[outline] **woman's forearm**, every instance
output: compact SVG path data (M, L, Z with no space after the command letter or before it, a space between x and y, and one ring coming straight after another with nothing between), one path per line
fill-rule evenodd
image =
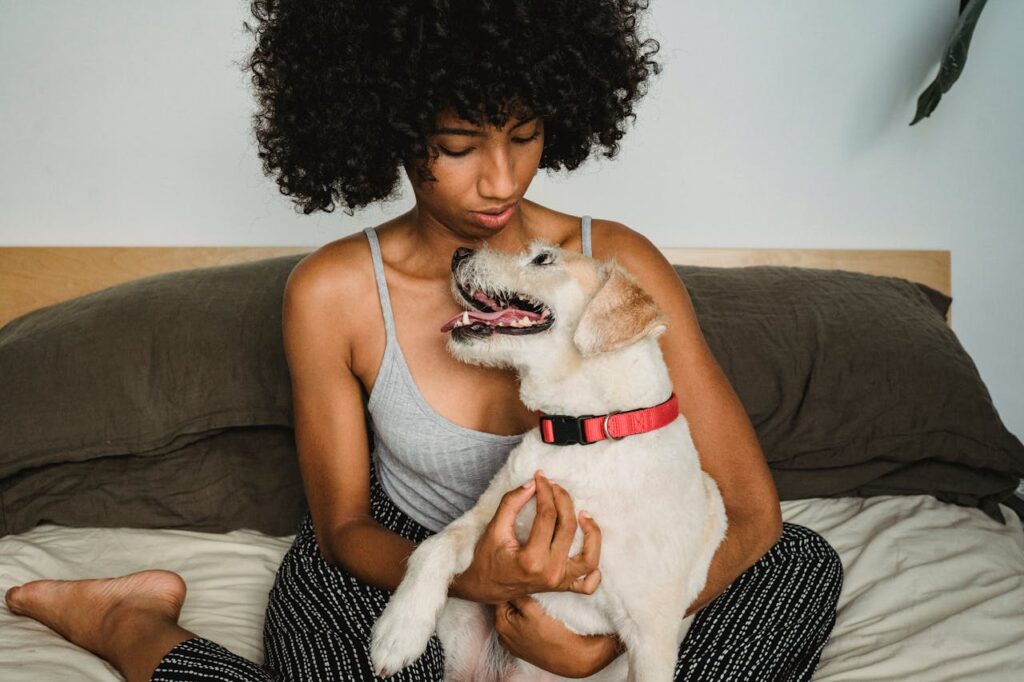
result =
M595 674L609 665L624 652L625 648L615 634L607 635L593 635L588 637L592 647L592 652L588 654L588 662L582 668L580 673L575 677L588 677Z
M337 529L329 539L329 553L325 553L325 558L336 563L362 582L393 592L404 577L410 555L417 548L417 544L382 526L373 519L366 518L352 521ZM448 592L450 596L472 600L472 593L461 574L455 578Z
M688 608L686 614L688 616L696 613L722 593L745 571L759 560L779 538L779 534L767 529L765 524L737 514L729 514L729 523L725 537L717 549L710 563L705 587L695 600Z
M384 527L371 517L351 521L336 529L328 539L324 554L328 562L336 563L362 582L384 590L395 591L405 574L408 558L417 547L415 543Z

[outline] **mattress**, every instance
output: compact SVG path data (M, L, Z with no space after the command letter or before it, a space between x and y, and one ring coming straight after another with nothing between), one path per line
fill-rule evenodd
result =
M820 498L782 502L783 519L817 530L838 550L846 572L839 603L837 623L813 679L824 681L1006 681L1019 679L1024 666L1024 531L1017 515L1007 507L1001 507L1008 524L1001 526L977 509L945 504L929 496L887 496L867 498ZM43 577L66 579L115 576L155 566L176 571L185 578L189 590L180 620L183 626L255 661L262 661L261 628L266 599L279 562L292 540L246 531L217 534L173 530L77 529L44 524L24 534L0 538L0 589ZM7 682L33 682L70 679L103 682L121 679L112 667L31 620L14 616L0 607L0 677Z

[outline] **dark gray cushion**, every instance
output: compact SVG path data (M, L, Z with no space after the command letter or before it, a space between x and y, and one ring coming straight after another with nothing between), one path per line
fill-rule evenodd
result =
M1011 495L1024 473L1024 450L1019 440L1004 427L975 366L944 319L950 297L902 279L840 271L781 267L720 268L676 266L688 289L708 344L739 395L755 427L782 499L893 494L932 494L940 500L979 507L1000 523L1004 522L997 504Z
M43 522L79 527L115 527L176 528L220 533L246 527L277 536L295 533L306 509L292 429L280 427L240 427L215 431L179 449L156 456L117 455L76 462L57 463L30 469L0 481L0 535L24 532Z
M227 266L188 270L143 278L31 312L0 328L0 480L28 468L126 454L154 456L174 451L219 429L242 426L292 426L290 382L281 341L281 309L284 283L301 254Z
M44 520L71 526L171 527L215 531L249 528L273 534L293 533L305 504L297 467L292 425L290 381L281 340L281 311L284 282L302 254L228 266L196 269L143 278L28 313L0 328L0 479L0 534L21 532Z

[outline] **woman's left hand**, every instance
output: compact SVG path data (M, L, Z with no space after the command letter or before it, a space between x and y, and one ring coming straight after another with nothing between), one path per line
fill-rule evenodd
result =
M495 629L503 646L513 655L550 672L566 677L584 677L592 674L615 658L617 641L614 636L604 635L585 636L574 633L560 621L547 614L538 602L531 597L522 597L495 605Z

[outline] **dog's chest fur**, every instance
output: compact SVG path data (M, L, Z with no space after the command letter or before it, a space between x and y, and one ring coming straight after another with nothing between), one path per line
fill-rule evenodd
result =
M558 446L543 443L537 431L530 432L511 454L499 475L508 478L504 490L527 482L538 468L544 471L547 478L566 489L574 501L575 511L587 510L601 529L601 559L602 583L593 595L581 595L569 592L553 592L534 595L548 611L580 634L604 633L615 630L603 614L619 610L598 607L609 595L609 585L620 598L630 585L649 586L670 581L680 574L679 563L685 563L685 554L700 545L707 512L704 477L685 419L681 416L670 425L651 432L588 445ZM523 508L514 526L518 538L524 544L528 539L536 513L535 497ZM569 556L579 553L583 544L583 533L578 527Z

